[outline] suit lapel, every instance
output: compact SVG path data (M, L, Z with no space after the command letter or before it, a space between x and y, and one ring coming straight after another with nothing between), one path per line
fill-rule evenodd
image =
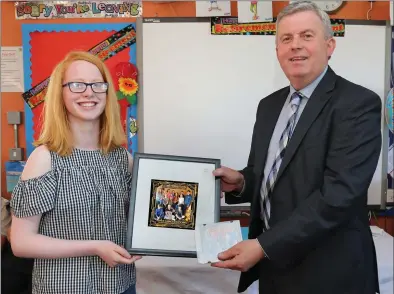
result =
M331 93L335 85L336 77L335 73L328 67L327 73L316 88L305 107L299 120L297 124L292 137L286 149L286 151L280 167L278 173L276 181L277 182L290 162L301 142L308 130L311 126L323 108L329 100L332 93Z
M287 87L282 90L278 96L273 99L271 99L267 105L264 105L263 110L264 111L262 115L264 123L264 126L260 129L262 129L261 134L262 142L258 145L260 145L258 152L262 152L263 155L261 159L262 159L261 166L263 172L269 147L271 138L273 134L274 130L283 107L289 93L289 87Z
M261 157L261 162L256 163L260 165L260 172L258 175L259 179L258 183L262 183L262 178L264 174L264 169L271 138L281 111L289 93L289 87L286 87L279 92L276 97L270 97L266 98L267 102L262 107L262 111L261 116L264 124L260 128L260 133L258 137L262 140L256 143L257 147L256 152L263 154ZM260 219L260 202L259 204L260 194L259 189L256 189L256 192L253 198L252 206L254 209L251 217Z

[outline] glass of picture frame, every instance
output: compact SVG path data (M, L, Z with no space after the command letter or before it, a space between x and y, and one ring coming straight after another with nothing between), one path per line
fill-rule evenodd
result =
M128 225L126 237L126 250L133 255L163 256L196 258L197 254L195 238L195 229L200 224L220 222L220 179L215 177L212 172L220 166L220 159L203 158L169 155L140 153L136 152L134 156L131 187L130 204L128 215Z

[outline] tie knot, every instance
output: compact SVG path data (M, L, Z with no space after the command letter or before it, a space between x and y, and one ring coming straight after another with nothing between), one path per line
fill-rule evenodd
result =
M302 98L302 94L298 92L294 92L291 97L290 100L291 105L292 109L294 107L298 107Z

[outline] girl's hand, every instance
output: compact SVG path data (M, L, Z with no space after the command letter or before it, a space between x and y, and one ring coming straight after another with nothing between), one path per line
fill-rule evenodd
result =
M105 241L98 241L96 248L97 255L111 267L115 267L119 264L130 264L142 258L141 256L132 256L128 253L126 249L110 241L103 240Z

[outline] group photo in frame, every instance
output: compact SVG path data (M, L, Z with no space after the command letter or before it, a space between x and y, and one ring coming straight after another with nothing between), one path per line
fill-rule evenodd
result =
M220 159L141 153L137 152L134 156L132 183L128 216L128 226L126 240L126 249L130 254L139 255L185 257L196 258L197 254L195 238L195 230L198 225L209 223L215 223L220 221L220 180L211 173L220 166Z

